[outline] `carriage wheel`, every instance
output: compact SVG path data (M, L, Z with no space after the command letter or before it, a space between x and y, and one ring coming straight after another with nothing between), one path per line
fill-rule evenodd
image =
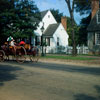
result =
M40 54L39 49L36 48L32 53L32 55L30 55L30 60L34 62L38 62L39 58L40 58Z
M26 51L24 47L21 46L21 49L17 49L16 52L16 61L19 63L23 63L26 59L25 54L26 56Z
M25 59L26 59L24 55L20 55L20 54L16 56L16 61L19 63L24 63Z
M5 54L3 50L0 50L0 62L4 61Z

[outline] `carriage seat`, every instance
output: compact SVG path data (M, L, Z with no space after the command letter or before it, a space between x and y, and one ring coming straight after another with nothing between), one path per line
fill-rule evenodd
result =
M14 46L9 46L10 49L14 48L12 47Z
M26 44L24 45L25 49L30 50L31 48L30 44Z

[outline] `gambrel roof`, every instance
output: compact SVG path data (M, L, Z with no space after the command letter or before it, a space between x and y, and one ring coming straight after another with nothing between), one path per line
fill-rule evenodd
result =
M99 9L96 14L92 19L87 29L89 31L100 31L100 23L97 22L97 14L99 14L100 16L100 9Z

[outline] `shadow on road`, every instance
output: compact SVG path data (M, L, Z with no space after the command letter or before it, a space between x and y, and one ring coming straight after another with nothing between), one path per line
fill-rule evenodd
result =
M99 100L100 100L100 86L96 85L97 86L94 86L98 94L98 96Z
M99 95L95 97L86 95L87 94L80 94L74 95L75 99L76 100L100 100L100 86L96 85L94 87L96 90L98 94Z
M12 74L12 72L17 70L21 70L21 68L19 68L7 65L1 65L0 63L0 86L3 86L5 81L10 81L18 78L15 77L18 77L14 74Z
M87 94L77 94L79 95L74 95L75 99L76 100L100 100L95 97L86 95Z
M15 62L11 61L13 62L6 62L8 63L12 63L13 65L13 63L17 65L23 65L25 68L25 66L28 67L26 66L32 67L41 68L53 70L57 70L71 72L78 73L76 72L86 74L96 75L100 75L100 68L98 67L93 66L95 67L88 67L87 65L87 67L70 65L58 64L51 63L47 63L37 62L39 63L34 62L34 63L27 61L22 64L17 64L19 63Z
M40 63L42 62L35 63L27 62L23 64L26 66L35 67L39 68L43 68L53 70L58 70L71 72L75 72L87 74L98 75L100 75L100 68L94 67L85 67L81 66L67 65L59 64L45 63Z

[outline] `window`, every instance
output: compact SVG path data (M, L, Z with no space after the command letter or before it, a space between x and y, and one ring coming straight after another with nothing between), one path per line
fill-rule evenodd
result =
M48 15L48 18L50 18L50 15Z
M97 23L100 24L100 11L98 11L97 16Z
M50 46L50 38L48 38L50 37L46 38L46 42L47 46Z
M57 46L59 46L59 37L57 37Z
M36 36L35 41L35 45L40 45L40 37Z
M100 45L100 33L96 33L95 36L95 43L96 45Z

